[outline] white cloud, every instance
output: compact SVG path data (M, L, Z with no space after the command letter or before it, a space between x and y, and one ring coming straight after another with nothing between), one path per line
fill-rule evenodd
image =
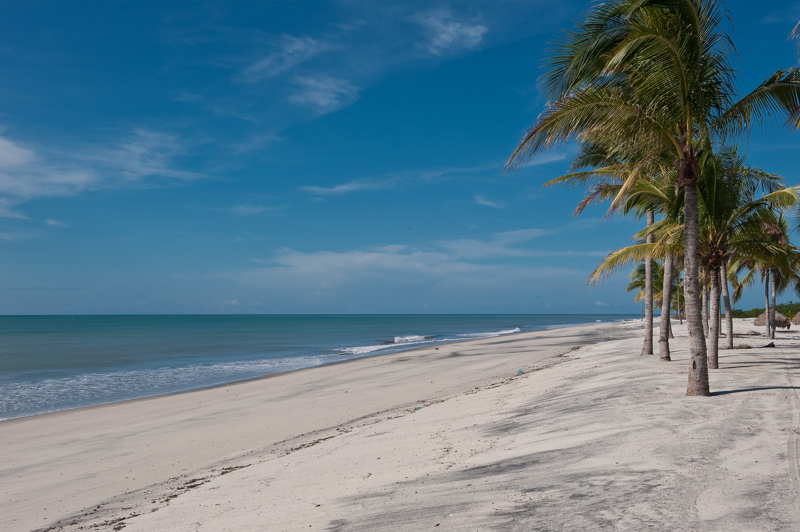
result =
M114 146L88 150L77 155L78 159L98 166L110 173L129 181L137 181L144 178L155 177L168 178L180 180L191 180L204 177L203 174L177 169L172 162L185 151L185 147L178 137L173 135L146 129L135 129L129 136Z
M13 202L9 199L0 197L0 218L6 218L17 219L24 220L29 218L24 214L15 209L15 202Z
M458 20L450 10L437 10L416 15L414 19L426 31L428 38L426 48L429 53L437 56L452 52L472 49L480 45L489 28L481 23Z
M339 285L350 284L357 285L377 280L395 282L408 273L415 281L436 279L440 282L473 286L508 282L510 278L528 280L564 276L582 276L586 274L573 268L524 266L478 263L462 259L445 251L382 247L361 250L304 252L292 249L282 249L270 259L270 266L237 272L228 276L245 284L261 284L273 282L292 282L295 286L332 288Z
M67 224L62 221L56 219L49 218L45 219L45 221L46 226L55 227L67 227Z
M281 249L269 259L252 259L256 263L269 265L233 275L238 279L251 281L277 274L299 277L314 276L332 283L345 278L356 280L361 276L379 275L402 271L420 275L436 276L447 275L476 275L480 274L510 272L530 278L577 274L577 270L570 268L538 267L527 264L523 266L504 264L492 264L490 259L504 259L516 257L549 256L605 256L606 252L547 250L537 250L520 247L530 241L549 234L554 231L535 228L495 233L483 240L465 238L436 242L428 246L418 247L394 244L355 250L337 251L326 250L306 252L288 248Z
M319 186L306 186L300 187L300 190L316 196L328 196L343 195L355 192L370 190L378 190L390 188L394 185L394 180L363 180L359 181L353 181L329 187Z
M526 229L522 229L502 232L494 234L494 240L505 243L519 243L528 241L532 239L550 234L554 231L536 228L530 228Z
M252 136L241 142L237 143L232 146L233 151L237 153L248 153L262 149L268 145L283 140L283 139L278 133L265 133Z
M184 146L175 136L144 129L136 129L129 135L116 143L103 146L37 149L23 146L6 136L0 136L0 217L24 219L28 217L16 209L18 205L36 198L70 196L87 191L128 185L132 183L155 179L188 180L205 177L199 173L182 170L176 167L175 159L184 152Z
M473 201L476 205L488 207L496 209L500 209L504 208L504 204L493 200L491 200L482 195L473 195Z
M241 269L208 275L203 278L223 283L228 294L248 293L247 305L259 298L269 298L269 309L312 309L316 312L417 312L430 302L437 312L546 311L579 300L588 305L605 296L595 291L591 299L586 300L586 281L596 261L590 255L605 256L606 252L543 249L538 243L541 238L555 235L570 225L552 229L526 228L493 233L480 238L463 238L408 245L391 242L383 245L357 248L303 250L292 248L280 249L269 255L251 259L252 264ZM535 257L576 257L569 261L538 261Z
M454 256L461 258L475 258L521 256L528 256L535 251L519 247L521 245L538 238L552 234L554 231L537 228L527 228L495 233L486 239L473 239L465 238L441 241L437 244Z
M270 212L274 212L277 208L273 206L250 204L244 204L240 205L237 205L231 208L232 213L238 216L252 216L266 213Z
M32 162L34 155L32 151L8 140L8 139L0 137L0 168L16 167Z
M468 167L448 167L423 170L403 171L370 179L363 179L355 180L329 187L321 186L304 186L299 189L314 195L323 196L342 195L359 191L388 189L405 184L414 183L429 183L461 176L476 174L491 170L501 171L501 166L495 163Z
M39 232L35 231L0 231L0 241L10 242L30 239L39 236Z
M300 37L285 35L279 39L275 50L249 65L241 74L242 79L250 83L254 83L280 75L332 48L329 43L310 37Z
M558 152L546 152L535 156L519 165L519 167L530 167L548 164L565 160L569 157L566 153Z
M770 12L761 19L761 23L765 24L788 23L797 23L798 19L800 19L800 2L795 2L790 5L784 6L779 10L774 10Z
M196 16L183 21L173 20L165 25L166 35L174 45L199 48L192 51L196 59L215 69L228 69L233 82L228 87L215 77L210 81L197 78L188 90L188 101L196 94L202 95L202 107L207 110L260 123L268 123L277 130L284 130L308 117L285 108L286 93L292 89L294 76L327 77L348 80L348 98L321 98L318 93L313 100L325 104L312 106L310 97L295 93L292 102L322 113L353 103L358 92L374 85L390 73L404 70L418 61L442 61L462 52L484 47L491 38L491 45L501 45L552 32L574 16L575 6L562 0L540 0L496 2L481 0L460 3L407 1L335 0L324 25L308 24L290 34L270 33L269 28L237 19L235 11Z
M294 90L289 97L289 102L309 108L320 114L330 113L355 101L358 97L359 89L348 80L327 75L306 75L293 78Z

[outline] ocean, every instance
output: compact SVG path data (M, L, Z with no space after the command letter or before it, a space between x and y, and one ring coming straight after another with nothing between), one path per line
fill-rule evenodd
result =
M192 390L280 372L322 365L365 356L376 356L418 347L590 322L629 319L631 315L138 315L108 316L0 316L0 419L11 418L142 397Z

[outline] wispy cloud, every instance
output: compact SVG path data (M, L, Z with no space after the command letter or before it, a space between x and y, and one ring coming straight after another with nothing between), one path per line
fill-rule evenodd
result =
M800 2L794 2L792 5L784 6L779 10L774 10L769 12L761 19L761 23L765 24L788 23L797 24L800 19Z
M392 244L357 250L304 252L288 248L281 249L271 259L252 259L256 263L269 264L277 268L288 268L298 271L326 272L333 267L342 268L349 266L356 268L377 267L388 269L427 270L429 271L472 270L486 265L485 259L501 259L517 257L546 256L606 256L606 251L530 249L524 246L533 240L553 234L559 231L536 228L527 228L495 233L484 239L462 238L435 242L427 246L415 246ZM473 263L477 259L481 263Z
M151 177L190 180L206 177L200 173L179 169L174 164L174 160L184 152L185 146L176 135L139 128L114 146L89 149L76 154L76 159L98 166L127 181L137 181Z
M113 144L97 146L61 147L41 149L19 143L6 136L0 136L0 217L23 219L27 218L19 209L19 205L33 199L46 197L72 196L86 191L128 185L146 180L161 179L185 181L205 177L202 174L177 168L175 161L184 151L184 146L175 136L146 129L136 129L129 135Z
M353 181L329 187L321 186L306 186L300 187L300 190L316 196L334 196L369 190L378 190L390 188L394 185L395 181L390 179L384 180L367 180Z
M404 184L419 183L429 183L453 178L457 176L475 175L488 170L498 170L502 168L497 164L493 163L485 165L478 165L470 167L454 167L436 168L421 170L406 170L369 179L354 180L338 185L328 187L320 186L303 186L300 190L316 195L340 195L355 192L370 190L390 189Z
M18 204L29 199L42 196L61 196L74 194L87 188L100 179L96 175L85 169L43 158L32 149L26 148L8 138L2 137L0 144L0 198L0 209L9 217L21 218L25 216L12 208Z
M553 231L536 228L527 228L491 234L483 239L459 239L434 242L427 245L411 245L393 244L355 249L304 251L288 248L280 249L269 257L253 260L258 266L219 275L254 290L264 290L273 295L296 301L300 298L306 303L323 301L342 302L355 292L374 294L377 302L392 293L428 294L434 291L450 294L469 294L469 298L474 298L483 291L496 296L498 292L517 295L527 287L536 286L545 278L555 283L568 283L573 286L586 278L589 272L573 266L553 266L537 264L526 257L569 255L570 251L533 249L528 247L531 242ZM420 296L413 298L414 306L420 305Z
M513 244L525 242L537 238L548 235L553 233L553 231L539 228L526 228L528 229L523 229L494 233L492 240L506 244Z
M472 49L480 45L489 28L481 23L458 19L450 10L437 10L418 14L413 19L424 29L427 36L426 48L429 53L436 56L454 52Z
M335 0L335 9L326 11L324 28L313 22L292 33L271 33L259 25L248 24L228 10L211 9L201 15L199 7L195 16L173 20L167 23L167 37L177 46L198 47L207 67L229 69L231 86L224 86L215 75L207 85L199 76L191 88L186 101L194 101L194 95L202 94L202 107L210 111L262 123L268 122L278 131L307 118L284 104L290 92L289 102L322 114L357 102L358 94L397 68L404 68L417 61L439 61L486 46L518 41L532 35L546 33L559 26L565 18L574 16L575 5L558 0L503 1L501 10L491 0L475 0L451 9L448 2ZM209 55L210 43L224 52ZM327 78L326 88L320 87L319 81Z
M437 247L446 251L449 255L462 259L478 259L508 257L557 257L561 256L584 257L602 257L607 255L607 251L589 250L558 250L532 249L526 246L530 241L554 234L559 231L537 228L523 229L496 233L485 239L464 238L442 241L437 243Z
M543 165L566 160L569 156L569 154L562 152L552 151L550 152L546 152L533 157L520 165L520 167L530 167Z
M284 139L279 134L270 132L271 133L260 133L252 136L240 142L236 143L232 146L233 151L237 153L248 153L260 150L273 143L279 142Z
M9 139L0 137L0 168L11 168L23 166L33 161L35 157L33 151L11 141Z
M0 198L0 218L6 218L24 220L29 219L26 215L15 208L15 206L19 201L15 202L8 198ZM1 174L0 179L2 179Z
M274 50L247 66L240 75L245 82L253 83L274 77L289 71L295 67L333 48L331 44L321 40L310 37L298 37L284 34L277 42Z
M439 247L447 251L451 256L466 259L479 259L491 257L516 257L527 256L530 251L517 246L536 238L546 235L549 231L533 228L497 233L486 239L463 238L443 241L438 243Z
M473 196L473 202L477 205L497 209L501 209L505 207L503 203L489 199L482 195L477 195L477 194Z
M0 241L9 242L27 240L41 235L38 231L21 230L19 231L0 231Z
M44 221L47 226L52 227L58 227L63 228L68 227L66 223L62 221L56 219L50 218L48 218Z
M230 209L231 213L238 216L253 216L268 213L272 213L281 209L275 206L252 204L242 204L234 206Z
M242 269L212 274L212 278L236 283L249 299L268 294L271 301L324 311L331 309L359 311L410 311L424 307L427 299L436 302L437 311L486 311L485 303L502 301L500 308L508 310L508 302L523 299L526 305L543 305L545 309L553 301L548 294L562 298L580 294L595 261L591 256L606 253L581 250L547 249L546 242L554 242L552 237L566 228L560 225L556 228L522 228L494 233L478 238L460 238L415 244L387 243L383 245L353 248L305 250L290 248L279 249L267 256L252 259L252 264ZM567 264L552 264L536 261L535 257L575 257Z
M330 113L355 101L358 97L359 89L348 80L327 75L296 76L293 81L295 90L289 95L289 101L295 104L310 108L320 114Z
M380 277L396 275L401 272L429 278L443 278L451 282L458 282L479 286L487 282L494 283L499 278L507 281L510 275L516 278L538 279L550 277L583 275L580 271L570 267L542 267L479 263L459 259L441 251L427 251L403 248L390 248L382 247L361 250L304 252L292 249L282 249L269 260L269 266L234 273L233 277L246 283L256 283L273 279L290 277L300 285L327 285L366 281Z

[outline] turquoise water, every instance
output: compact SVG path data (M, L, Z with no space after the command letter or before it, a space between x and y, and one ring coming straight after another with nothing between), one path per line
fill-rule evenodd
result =
M273 373L320 365L359 357L379 355L421 346L549 328L554 326L631 318L626 315L185 315L159 316L13 316L0 318L0 419L9 418L140 397L195 389Z

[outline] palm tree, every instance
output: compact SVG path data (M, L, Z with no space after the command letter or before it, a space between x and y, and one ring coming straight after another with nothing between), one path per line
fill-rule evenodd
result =
M658 171L657 179L639 180L629 191L624 211L643 210L649 213L658 212L664 216L661 226L666 220L679 221L681 216L682 198L675 184L674 173L667 167L662 166ZM682 254L680 233L671 233L666 235L666 247L663 254L662 295L660 299L661 309L659 339L659 355L662 360L667 361L671 360L669 345L671 334L670 318L674 277L673 270L678 270L674 266L674 258ZM655 224L651 222L648 226L646 243L653 244Z
M708 313L709 327L707 346L710 368L718 369L718 347L720 316L721 275L722 265L734 255L744 256L763 255L765 251L762 230L765 220L772 216L773 210L794 205L800 198L797 187L780 187L780 177L755 168L748 168L735 149L727 148L716 154L708 154L701 163L701 174L698 186L700 205L699 218L700 260L708 280L710 309ZM728 320L728 346L732 345L732 320Z
M630 273L630 281L626 288L627 292L635 292L634 297L634 302L644 302L646 297L647 277L645 264L643 261ZM663 289L663 276L664 272L662 264L657 261L653 261L651 269L652 281L652 294L654 302L660 303L662 299ZM658 288L660 284L661 288Z
M703 268L705 289L703 301L710 305L703 317L708 322L709 333L706 337L710 369L718 369L718 345L720 318L721 269L724 262L738 255L746 257L774 257L774 245L764 239L765 227L777 235L773 239L785 248L789 239L778 234L777 223L772 221L775 210L791 206L800 200L799 187L786 188L779 185L780 178L758 169L746 167L735 149L728 148L719 153L705 156L702 161L698 185L699 199L699 258ZM671 214L663 219L649 234L657 239L659 245L650 247L649 252L665 259L674 254L666 249L684 230L683 221L674 214L679 208L679 200L670 194L669 180L665 178L656 184L644 181L635 184L629 193L626 208L633 204L639 204L641 208L657 208ZM630 246L614 252L596 269L594 278L635 258L644 251L644 247ZM732 320L728 321L729 346L732 342ZM778 262L771 262L768 267L776 271ZM779 257L786 255L780 247ZM782 271L787 271L787 266L781 266Z
M781 213L772 211L762 213L757 227L753 228L753 239L758 239L760 244L743 253L736 255L732 262L730 275L734 284L734 299L738 299L744 287L753 283L758 274L764 283L766 323L766 335L773 339L775 334L775 311L777 294L794 284L796 290L800 293L800 251L790 243L788 225Z
M796 123L800 117L800 74L794 69L776 72L740 101L733 103L733 73L727 62L730 39L720 28L720 10L715 0L613 0L593 7L586 21L552 57L548 80L553 100L508 159L510 166L548 145L584 135L601 136L612 155L631 153L633 145L653 149L653 156L670 153L684 197L685 254L684 275L687 320L690 333L690 362L687 395L710 395L705 340L699 309L698 197L697 188L701 156L709 150L711 135L742 131L748 128L752 120L761 118L777 108L785 110ZM618 204L641 175L642 161L631 160L632 169L611 206Z
M613 157L601 143L602 138L592 142L582 142L580 152L573 162L572 171L588 167L594 167L588 170L574 171L546 182L546 186L562 183L576 184L594 182L588 192L575 209L575 216L580 215L589 204L603 200L611 200L618 194L627 174L633 170L620 156ZM645 257L643 264L643 292L640 300L644 301L644 313L645 331L641 353L643 355L653 355L653 266L651 257ZM641 213L647 218L647 226L652 226L655 214L652 209ZM627 154L626 159L634 158L638 155ZM586 135L587 140L592 135ZM652 239L648 234L647 239Z

